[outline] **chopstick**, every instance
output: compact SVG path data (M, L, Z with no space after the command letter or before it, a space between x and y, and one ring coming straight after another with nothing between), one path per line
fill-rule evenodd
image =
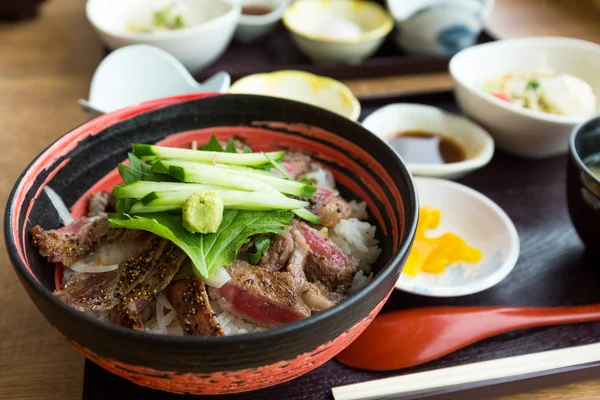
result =
M523 375L563 368L593 362L600 360L600 343L578 346L492 360L389 378L370 381L332 388L334 400L369 400L416 393L460 385Z

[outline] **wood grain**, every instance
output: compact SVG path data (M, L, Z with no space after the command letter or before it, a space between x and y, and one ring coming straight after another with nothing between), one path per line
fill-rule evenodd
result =
M85 20L83 0L52 0L43 7L39 19L18 24L4 23L0 25L0 133L4 151L0 161L0 204L4 204L15 180L30 160L52 141L85 119L75 104L77 98L87 96L91 76L102 55L102 48ZM57 335L36 310L15 278L2 240L0 244L0 302L4 305L0 314L0 399L56 399L73 400L81 398L83 359ZM498 0L490 24L491 30L502 37L534 35L562 35L600 41L600 26L597 22L599 13L591 0L558 0L554 1L530 0ZM406 92L449 87L451 83L446 74L429 74L409 77L386 77L346 82L358 95L396 91ZM590 400L598 398L600 381L592 381L548 390L503 398L501 400L560 400L573 399Z

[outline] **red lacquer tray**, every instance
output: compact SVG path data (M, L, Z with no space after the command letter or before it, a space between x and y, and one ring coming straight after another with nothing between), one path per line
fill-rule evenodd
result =
M565 190L566 155L539 161L518 159L498 151L490 165L464 178L461 182L482 192L500 205L513 220L520 234L521 250L519 261L511 275L498 285L479 294L453 299L426 298L395 291L382 311L426 306L495 305L532 306L565 306L600 302L600 261L588 257L571 224L566 207ZM331 399L331 387L399 375L548 350L600 342L600 323L585 324L523 330L489 339L427 364L409 369L384 373L360 371L346 367L333 360L310 373L288 383L260 391L236 395L195 397L169 394L140 387L113 375L86 361L83 400L94 400L118 398L156 400L205 399L238 400L293 399ZM439 391L416 394L400 397L404 400L418 398L455 400L480 399L600 376L600 362L500 381L486 382ZM423 94L362 99L363 118L378 107L395 102L410 102L434 105L452 112L459 112L450 91Z

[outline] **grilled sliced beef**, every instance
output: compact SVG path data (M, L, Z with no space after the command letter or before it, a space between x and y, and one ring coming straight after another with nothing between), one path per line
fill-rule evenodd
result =
M285 230L284 235L272 235L272 241L270 246L263 254L258 265L271 271L280 271L287 265L290 255L294 249L294 241L289 230Z
M151 266L143 279L124 297L123 301L134 302L144 298L147 301L155 296L169 285L176 274L187 259L186 254L177 246L168 241L165 249Z
M343 199L336 190L331 190L326 188L320 187L314 194L311 200L311 205L309 209L314 213L320 216L322 225L326 227L334 227L339 223L341 219L346 219L351 217L354 215L354 211L348 202Z
M100 216L109 213L116 212L116 201L113 192L104 191L92 194L88 205L88 216L91 217L96 216Z
M156 260L160 258L167 248L170 242L148 234L140 246L137 256L120 263L117 270L101 273L72 273L62 289L53 293L59 298L74 308L83 311L100 311L109 310L116 306L122 301L129 302L140 297L134 294L126 299L124 298L145 279L152 270Z
M332 292L321 283L316 282L314 283L308 283L302 297L304 302L314 311L322 311L332 307L346 297L344 294L336 292Z
M103 243L108 243L120 240L132 240L142 236L143 232L134 230L116 229L109 228L106 215L101 216L85 217L77 219L70 224L58 229L46 231L37 225L33 229L32 233L34 246L38 247L41 254L47 258L51 263L61 263L67 267L91 254Z
M299 230L294 228L292 232L295 247L289 259L287 270L293 276L299 291L305 304L315 311L322 311L335 305L345 297L343 294L331 292L322 283L314 283L308 282L304 270L304 266L310 252L310 248L307 243L306 240Z
M166 291L167 297L177 312L180 324L185 335L190 336L223 336L224 332L217 320L216 316L211 307L203 281L195 278L188 278L170 283Z
M142 316L142 312L150 305L150 301L145 298L141 298L131 302L122 302L110 311L108 319L113 324L130 328L131 329L142 331L144 330L144 319Z
M291 177L295 179L311 171L311 161L312 161L310 157L301 153L291 152L287 152L281 164L287 170Z
M209 294L211 298L217 300L220 307L234 315L261 326L269 327L276 326L295 321L310 316L310 310L303 302L300 294L297 290L294 279L290 273L284 272L273 272L260 267L251 265L241 260L236 260L235 262L225 267L232 279L220 288L209 288Z
M308 256L305 266L305 271L307 279L311 282L322 282L330 291L335 292L340 285L346 285L350 284L355 274L358 270L359 260L342 252L336 244L313 228L302 222L294 221L294 226L304 237L311 251Z

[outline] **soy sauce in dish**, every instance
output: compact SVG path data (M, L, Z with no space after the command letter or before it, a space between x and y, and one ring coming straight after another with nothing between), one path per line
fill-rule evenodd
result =
M424 131L406 131L404 132L399 132L389 143L403 159L406 162L411 163L434 164L444 164L460 162L466 159L464 150L456 143L452 140L438 134Z
M242 14L245 15L259 16L269 14L272 10L272 8L266 5L256 4L250 4L248 5L244 5L242 8Z

